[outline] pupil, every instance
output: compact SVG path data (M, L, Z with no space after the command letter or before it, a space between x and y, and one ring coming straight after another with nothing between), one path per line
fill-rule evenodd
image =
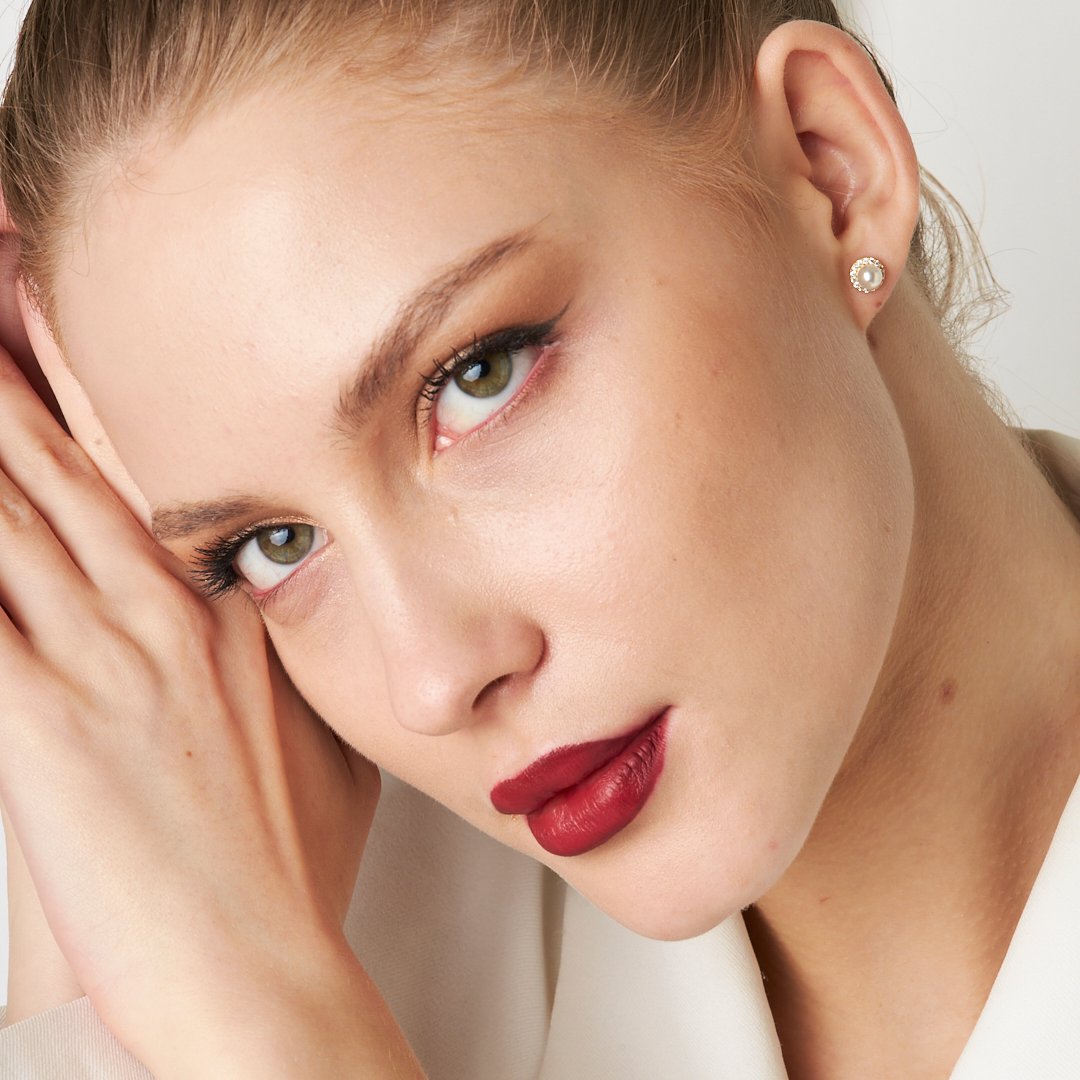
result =
M258 546L263 555L271 561L281 564L292 564L304 558L311 549L314 538L314 528L309 525L298 524L287 526L279 526L267 529L258 534Z
M497 395L503 391L509 383L513 372L513 366L510 352L503 350L475 362L455 376L455 382L464 393L476 398L483 398Z

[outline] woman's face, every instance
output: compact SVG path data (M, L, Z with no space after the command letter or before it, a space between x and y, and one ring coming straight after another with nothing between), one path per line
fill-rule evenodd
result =
M193 565L208 549L225 575L235 546L283 662L313 707L358 749L499 840L546 863L618 920L653 937L697 934L764 893L798 853L865 711L896 621L912 528L911 476L898 420L825 246L792 215L773 244L716 206L676 194L665 175L612 126L532 119L509 100L401 100L366 84L319 107L262 95L202 123L179 145L155 145L97 187L57 286L59 318L73 364L116 447L156 512L162 538ZM654 781L612 800L609 782L577 789L539 841L526 817L498 812L491 790L553 749L596 742L554 768L554 789L622 749L623 738L662 715L649 732ZM441 389L424 384L459 358L459 370Z

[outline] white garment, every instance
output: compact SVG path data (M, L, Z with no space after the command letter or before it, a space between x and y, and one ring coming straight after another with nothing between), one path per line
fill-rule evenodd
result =
M755 957L740 914L699 938L672 944L637 937L603 915L538 863L497 845L432 801L386 776L384 790L346 927L348 938L385 996L432 1080L787 1080L781 1053ZM1073 790L982 1014L952 1075L952 1080L1078 1080L1080 1072L1080 784ZM23 1080L147 1080L151 1076L113 1037L84 998L0 1031L0 1079ZM1055 486L1080 518L1080 439L1038 431L1040 455Z

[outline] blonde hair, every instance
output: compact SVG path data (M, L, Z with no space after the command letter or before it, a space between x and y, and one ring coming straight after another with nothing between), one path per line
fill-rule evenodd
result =
M351 76L392 71L401 79L421 78L443 64L485 60L504 80L570 76L588 99L637 120L689 180L755 197L736 152L746 130L747 102L757 47L773 28L792 19L811 19L846 30L832 0L474 0L34 0L25 17L0 119L0 183L20 239L21 270L31 295L55 330L50 290L66 234L70 236L96 175L128 158L151 131L182 132L208 109L237 92L288 79L299 85L314 73ZM958 351L966 329L991 317L1003 295L990 273L969 220L931 177L924 172L923 211L909 255L909 268Z

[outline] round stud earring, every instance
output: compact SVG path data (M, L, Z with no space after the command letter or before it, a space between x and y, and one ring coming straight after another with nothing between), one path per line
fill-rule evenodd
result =
M856 261L850 269L849 276L852 286L861 293L872 293L881 288L885 281L885 267L879 260L873 257L864 257Z

